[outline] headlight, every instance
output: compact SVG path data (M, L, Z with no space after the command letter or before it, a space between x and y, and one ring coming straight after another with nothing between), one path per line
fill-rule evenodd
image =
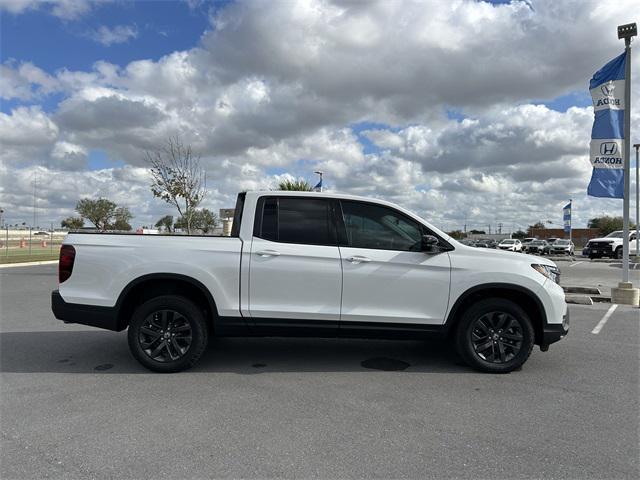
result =
M531 266L537 271L554 282L559 284L560 278L560 270L556 267L550 265L538 264L532 264Z

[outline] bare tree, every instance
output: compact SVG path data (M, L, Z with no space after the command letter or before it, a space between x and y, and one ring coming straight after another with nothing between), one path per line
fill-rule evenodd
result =
M203 200L206 194L206 181L205 174L199 163L200 158L194 155L190 146L184 146L179 137L176 136L168 139L164 147L154 152L145 151L145 158L150 167L152 179L151 189L154 196L177 208L180 218L184 219L187 234L191 233L194 217L197 208Z

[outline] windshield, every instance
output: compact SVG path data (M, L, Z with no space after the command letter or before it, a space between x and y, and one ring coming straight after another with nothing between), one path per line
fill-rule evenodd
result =
M513 240L505 240L501 243L506 244L513 244L516 242Z
M543 241L537 240L539 241L534 241L530 243L533 245L543 245L546 243Z
M606 236L605 238L623 238L623 231L614 231L607 235Z
M567 240L559 240L554 243L557 245L568 245L569 243L569 241Z

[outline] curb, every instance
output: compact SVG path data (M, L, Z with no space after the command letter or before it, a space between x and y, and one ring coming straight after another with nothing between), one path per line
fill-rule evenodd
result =
M590 296L582 295L572 295L568 294L570 295L565 295L565 300L567 304L593 305L593 301Z
M20 267L35 266L42 265L57 264L59 260L49 260L51 261L29 262L18 263L4 264L0 264L0 269L7 268Z
M594 287L574 286L564 286L563 289L565 293L572 294L578 294L597 295L601 295L602 293L599 288Z

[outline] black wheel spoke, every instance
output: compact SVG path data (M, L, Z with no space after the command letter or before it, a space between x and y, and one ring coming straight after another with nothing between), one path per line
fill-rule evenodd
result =
M489 340L475 347L477 352L479 353L484 351L493 346L493 344L492 340Z
M167 342L163 341L148 355L152 358L155 358L163 349L165 347L166 343Z
M161 329L166 330L168 325L167 322L167 311L165 310L163 310L160 314Z
M522 335L516 332L514 333L503 333L502 336L503 338L514 341L522 341L523 337Z
M505 352L503 343L500 341L497 342L498 357L498 361L500 362L504 362L505 360Z
M159 337L161 335L160 332L154 330L144 326L142 327L141 327L140 331L145 334L155 338Z

